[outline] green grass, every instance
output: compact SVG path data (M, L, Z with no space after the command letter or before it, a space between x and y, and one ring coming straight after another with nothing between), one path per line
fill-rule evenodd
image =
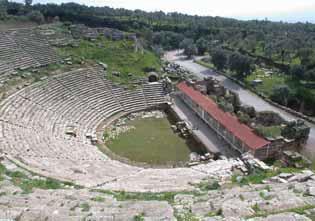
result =
M58 181L51 179L36 179L18 178L13 178L12 181L15 185L19 186L23 191L23 193L28 193L32 192L33 188L46 189L59 189L63 188L62 184Z
M219 185L218 181L214 180L213 181L209 180L206 180L201 182L197 185L198 187L201 191L205 191L216 190L220 188L220 183Z
M272 93L273 88L278 85L282 85L286 83L289 77L283 74L274 74L268 77L264 76L264 71L260 68L256 68L256 70L246 77L243 81L243 82L249 86L253 85L252 84L252 81L256 79L260 79L263 81L262 84L256 86L255 88L257 92L265 94L266 96L270 96ZM213 68L213 64L205 62L200 60L195 62L207 68ZM238 76L237 76L229 70L225 70L225 73L231 77L238 78Z
M303 171L303 167L302 169L290 167L276 167L276 169L263 171L264 170L258 170L258 169L254 171L250 174L246 176L243 176L241 181L239 183L237 180L238 175L236 174L232 176L232 183L240 185L240 186L252 184L262 184L264 180L265 180L278 175L281 173L299 173ZM266 188L269 192L270 187L271 186L267 186Z
M90 199L93 201L98 202L103 202L106 200L104 198L100 196L97 196Z
M270 178L279 174L279 171L275 170L264 171L258 170L251 174L242 178L241 182L238 182L237 179L237 175L233 175L232 178L232 183L236 183L242 186L242 185L257 184L261 184L263 180Z
M280 126L268 126L270 127L259 126L256 130L258 134L259 134L265 137L276 138L280 136L281 136L282 127Z
M207 217L222 216L222 209L218 209L220 210L208 212L205 216Z
M214 65L213 64L209 62L210 63L200 60L196 60L196 63L205 67L210 68L208 69L213 69L214 67Z
M154 69L159 71L161 64L160 59L153 53L149 51L145 50L141 53L140 51L136 52L135 53L133 41L125 40L118 41L114 41L108 40L104 38L99 38L96 42L91 42L84 40L80 41L79 47L67 47L58 49L59 53L62 57L66 58L70 56L75 60L84 60L96 62L102 62L108 64L108 69L109 75L112 79L121 83L126 83L131 79L128 77L128 73L132 73L134 77L141 77L145 76L147 69ZM121 72L121 77L116 77L111 75L112 71L117 71Z
M310 169L314 171L315 173L315 160L313 160L312 165L311 163Z
M37 24L28 20L26 16L9 16L8 19L4 20L0 20L0 31L3 31L11 29L23 28L27 28L36 26Z
M129 122L129 124L135 126L136 128L120 135L115 139L108 142L107 143L108 148L116 154L137 162L143 162L155 165L174 164L181 162L185 162L189 160L189 155L191 151L185 139L180 137L172 131L170 123L167 118L160 119L152 118L145 119L137 119Z
M252 209L256 212L254 213L259 213L261 210L258 204L256 202L256 204L252 206Z
M263 193L265 192L260 192L259 194L262 199L267 200L267 201L272 199L273 197L271 195L267 195L267 196Z
M147 192L135 192L115 191L101 190L95 189L97 190L92 190L90 191L99 192L105 194L113 195L118 201L166 201L172 203L174 202L174 199L175 195L180 194L195 194L192 192L163 192L159 193Z
M307 205L300 207L293 208L284 210L277 211L273 211L269 212L264 210L261 210L258 205L259 204L255 204L252 208L255 212L255 214L251 216L246 217L247 219L257 217L266 217L270 215L274 215L289 212L296 213L302 215L304 215L306 210L313 209L315 208L315 206L313 205Z
M20 171L11 171L7 169L6 169L4 165L0 164L0 182L2 179L3 181L5 176L10 178L11 182L16 186L20 187L23 191L26 194L32 192L33 188L46 189L61 189L66 187L64 186L73 186L77 189L79 187L70 182L61 182L57 180L49 178L45 178L39 179L38 178L34 179L31 177Z
M189 212L187 212L183 214L176 214L176 216L175 216L177 220L178 221L200 221L200 219L196 217L193 213Z
M283 74L272 74L272 75L268 77L264 76L264 71L258 68L256 70L245 78L244 81L246 84L251 85L251 82L256 79L259 79L263 81L261 85L260 83L256 88L257 92L265 94L267 96L271 96L273 91L273 88L279 85L285 85L289 77Z
M144 214L142 213L143 214L139 214L135 216L134 216L133 220L136 221L144 221L145 219L144 218Z
M90 209L90 205L87 203L84 203L80 204L79 208L80 207L82 212L88 212Z
M298 57L296 57L292 59L291 64L294 65L300 65L301 63L301 59Z

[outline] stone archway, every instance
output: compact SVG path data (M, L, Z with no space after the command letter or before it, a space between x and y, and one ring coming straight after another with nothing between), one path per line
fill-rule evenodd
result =
M148 75L148 81L151 82L156 82L160 79L159 78L158 74L154 72L150 72Z

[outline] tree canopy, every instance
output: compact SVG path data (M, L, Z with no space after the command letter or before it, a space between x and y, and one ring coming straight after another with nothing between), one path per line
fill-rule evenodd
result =
M224 66L225 67L227 63L227 57L226 53L222 50L221 49L218 49L214 50L211 54L212 62L217 69L219 70L223 70Z

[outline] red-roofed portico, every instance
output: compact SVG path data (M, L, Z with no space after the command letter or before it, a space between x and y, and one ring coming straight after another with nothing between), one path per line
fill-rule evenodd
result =
M228 143L235 149L242 153L249 151L254 154L261 149L265 149L266 155L268 155L268 149L270 145L270 142L254 133L254 131L246 125L239 122L237 118L231 114L220 109L216 103L212 99L190 86L186 82L182 82L177 85L177 88L180 92L180 96L185 103L201 118L213 129Z

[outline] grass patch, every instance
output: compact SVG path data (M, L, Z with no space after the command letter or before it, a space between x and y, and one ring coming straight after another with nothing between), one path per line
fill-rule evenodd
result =
M148 192L133 192L117 191L113 191L97 189L93 189L90 191L111 195L115 197L118 201L166 201L170 203L174 203L174 197L179 194L187 194L196 195L200 196L200 193L194 192L162 192L158 193Z
M255 212L256 213L260 213L261 211L261 210L258 204L257 203L251 207Z
M93 201L98 202L103 202L106 200L104 198L100 196L97 196L90 199Z
M279 175L281 173L301 173L304 169L297 168L291 167L282 167L284 168L279 168L278 171Z
M244 196L241 194L240 193L239 198L242 202L243 201L245 200Z
M285 167L283 167L282 163L278 160L271 159L267 159L266 161L265 159L265 163L270 166L274 166L272 170L266 170L256 169L246 176L242 176L242 178L238 180L239 174L235 174L233 175L231 180L233 184L237 184L241 186L243 185L256 184L262 184L264 180L265 180L278 175L281 173L301 173L305 168ZM264 188L269 192L271 191L271 187L268 185Z
M10 177L12 183L16 186L20 187L23 191L24 194L32 192L33 188L46 189L60 189L65 187L66 186L73 186L76 188L80 187L70 182L61 182L57 180L49 178L37 179L33 179L29 177L24 173L20 171L11 171L6 169L4 165L0 164L0 179L3 180L5 176ZM34 175L36 174L31 174Z
M163 201L174 202L174 198L176 194L179 194L177 192L173 192L155 193L148 192L142 193L133 192L115 191L102 191L101 189L101 192L113 195L119 201L125 201L129 200L140 201Z
M281 126L268 126L270 127L264 126L259 126L256 128L256 132L260 135L264 137L272 138L276 138L280 136L281 136L282 128Z
M238 175L233 175L232 178L232 183L236 183L242 186L244 185L255 184L261 184L263 180L273 177L279 174L280 172L277 170L261 171L263 170L257 170L253 172L250 175L242 177L241 181L237 181L237 179Z
M282 210L274 212L268 212L260 209L258 205L259 204L255 204L252 208L255 212L255 214L251 216L245 218L247 218L248 219L256 217L266 217L270 215L274 215L289 212L296 213L301 215L305 215L305 211L310 209L314 209L315 207L314 205L306 205L301 207L291 208L293 209Z
M14 184L20 187L23 191L23 193L28 193L32 192L33 188L46 189L59 189L63 188L62 184L58 181L51 179L37 179L13 178L12 180Z
M10 15L7 19L3 20L0 20L0 31L5 31L11 29L24 28L28 28L37 26L38 25L34 22L30 21L29 20L26 16L16 16Z
M272 196L271 195L267 195L263 192L260 192L259 194L262 199L267 200L267 201L272 199Z
M219 185L218 181L215 181L208 180L200 182L197 186L201 191L205 191L216 190L220 188L220 183Z
M304 210L305 212L305 210L314 209L315 207L314 205L306 205L306 206L290 209L288 211L288 212L292 212L297 213L301 215L305 214Z
M182 214L178 214L176 215L177 221L198 221L201 219L198 219L195 215L190 212L189 212Z
M208 217L221 216L222 214L222 209L218 209L220 210L210 212L206 214L206 217Z
M88 212L90 209L90 205L87 203L84 203L80 204L79 208L80 207L82 212Z
M271 74L270 76L266 76L263 70L259 68L257 68L254 72L249 75L244 79L244 83L248 84L246 85L251 85L253 80L258 79L262 80L262 83L256 86L255 88L257 91L258 92L263 94L269 97L270 96L272 95L273 89L275 87L279 85L284 85L288 79L289 77L284 74Z
M314 171L315 173L315 160L313 160L312 165L311 163L310 169Z
M142 213L143 214L139 214L135 216L134 216L133 220L136 221L144 221L145 219L144 218L144 214Z
M106 143L109 149L118 155L125 157L133 161L140 162L144 162L153 165L163 165L167 164L171 165L188 162L192 146L184 139L172 131L170 123L167 118L158 119L154 118L147 118L145 119L136 119L129 122L129 125L133 126L137 129L133 129L119 135L117 138ZM197 149L199 147L193 146Z
M132 73L134 77L143 77L148 70L154 70L159 71L161 66L160 59L153 53L144 49L143 53L139 52L135 52L134 42L129 40L113 41L100 37L95 42L91 42L86 40L81 40L78 47L65 47L58 50L60 55L65 58L67 57L71 57L75 60L87 60L95 62L102 62L107 64L108 68L109 78L116 81L120 83L128 83L131 78L127 74ZM119 71L122 76L116 77L110 74L114 71Z
M4 165L0 164L0 181L1 181L4 179L4 175L6 171L6 167L5 169Z
M303 171L303 169L296 168L290 167L280 167L273 170L266 170L268 171L258 170L258 169L254 171L250 174L246 176L243 176L241 180L239 181L238 182L237 177L240 175L234 174L232 177L232 183L240 185L240 186L252 184L261 184L264 182L262 181L278 175L281 173L299 173ZM270 186L267 186L265 190L270 191Z
M196 63L207 68L211 69L215 68L213 64L209 62L210 63L200 60L196 60L195 63Z

